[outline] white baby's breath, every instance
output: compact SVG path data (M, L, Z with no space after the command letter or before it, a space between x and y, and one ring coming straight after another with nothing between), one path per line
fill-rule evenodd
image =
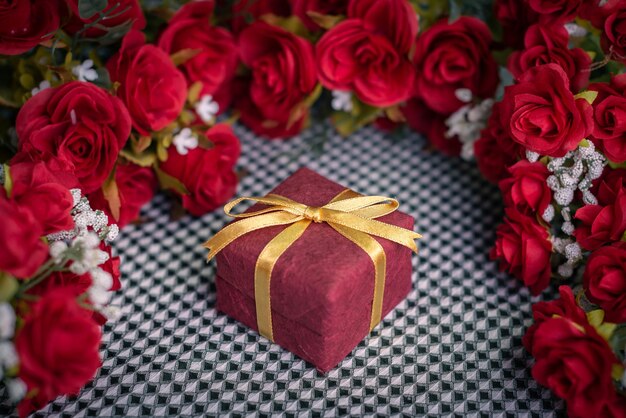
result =
M353 110L352 93L348 91L333 90L331 93L332 97L331 105L332 109L339 111L350 112Z
M211 95L203 95L200 100L196 103L194 107L196 112L202 121L207 124L213 123L220 109L219 104L215 101Z
M13 337L15 330L15 324L16 318L15 313L13 307L9 303L5 302L0 302L0 340L5 339L9 339Z
M494 99L487 99L477 104L468 104L462 107L448 117L445 122L447 129L445 136L449 138L457 137L462 144L461 155L462 159L471 160L474 156L474 144L480 137L481 131L485 128L492 111ZM457 90L458 96L463 97L464 92L460 92ZM466 95L465 99L472 98ZM468 91L471 96L471 91Z
M190 128L183 128L180 132L175 135L173 139L173 143L177 151L181 155L187 155L189 151L198 147L198 139L195 135Z
M51 87L51 83L47 80L42 80L39 85L31 90L31 95L34 96L44 90Z
M93 68L94 64L93 60L87 59L78 65L72 68L72 72L77 78L80 81L86 82L87 81L94 81L98 79L98 75L97 71Z

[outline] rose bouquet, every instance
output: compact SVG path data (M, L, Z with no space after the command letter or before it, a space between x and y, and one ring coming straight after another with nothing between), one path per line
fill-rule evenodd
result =
M505 88L503 97L493 105L491 115L474 148L479 167L488 179L498 183L506 209L504 222L498 227L496 244L491 253L502 269L523 281L533 295L541 293L553 281L561 284L559 300L536 303L533 307L534 324L527 332L522 342L536 360L532 370L533 377L566 401L569 416L626 416L626 233L626 116L625 75L621 73L625 64L626 3L617 1L590 2L572 1L551 2L530 0L522 2L497 1L495 12L504 29L503 43L510 47L503 56L514 82Z
M626 77L626 6L621 0L447 0L230 0L226 1L88 0L25 0L0 4L0 102L1 110L0 162L4 162L0 206L5 212L5 258L0 257L0 348L0 373L24 414L61 394L74 393L98 370L99 324L115 310L106 306L111 291L119 288L118 262L106 245L120 227L136 220L140 207L151 199L157 188L165 189L190 213L198 216L223 204L234 193L238 179L233 170L241 149L229 125L236 118L260 136L289 139L316 121L327 120L344 136L370 123L390 132L408 127L425 135L436 150L474 160L487 179L500 185L506 210L491 257L537 295L555 281L563 284L560 300L535 304L534 322L523 342L536 361L532 376L566 400L571 416L616 416L625 415L626 285ZM59 350L43 357L34 341L58 341ZM75 369L56 370L60 360L69 355L81 359ZM68 338L82 343L66 347Z
M238 55L230 31L212 24L214 3L209 1L191 3L167 15L164 8L142 9L138 1L28 0L0 4L0 50L2 135L0 139L0 200L2 249L0 257L0 379L9 398L18 404L19 415L25 415L61 395L77 393L95 374L100 366L101 325L116 314L116 308L108 305L112 292L120 290L119 258L112 255L109 243L123 226L137 220L141 206L150 200L158 188L167 189L182 208L197 216L222 205L234 194L238 179L233 170L241 149L228 121L218 123L215 117L229 106Z

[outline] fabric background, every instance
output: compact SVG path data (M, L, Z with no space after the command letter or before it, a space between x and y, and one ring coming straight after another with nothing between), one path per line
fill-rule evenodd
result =
M317 125L288 142L262 140L241 126L236 127L244 151L238 167L247 174L240 184L239 195L262 196L302 165L363 194L381 194L399 198L402 210L416 217L416 230L424 235L418 257L414 257L413 292L337 367L324 376L308 364L215 310L214 264L205 264L202 243L228 221L221 210L198 218L186 216L176 221L170 221L170 204L160 195L143 211L143 224L126 227L114 245L122 259L123 289L112 301L122 309L122 318L106 326L102 348L103 366L95 379L74 398L61 397L35 416L124 416L257 415L261 416L410 415L537 416L563 414L563 403L534 381L530 374L531 359L522 347L521 338L531 319L531 296L519 282L499 272L487 257L495 236L494 230L502 216L498 189L484 182L474 165L433 152L421 137L409 133L393 137L368 127L345 139L334 134L328 125ZM314 151L325 137L324 153L317 157ZM0 403L0 416L10 412L5 400ZM553 297L556 289L551 289L546 296Z

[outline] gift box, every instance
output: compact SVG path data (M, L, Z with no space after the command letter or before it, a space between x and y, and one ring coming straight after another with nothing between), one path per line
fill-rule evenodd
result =
M345 358L370 331L375 287L375 268L371 257L361 248L324 222L311 222L305 230L276 261L273 267L269 286L272 334L274 342L312 364L322 372L328 371ZM255 230L230 241L217 255L217 309L231 317L258 331L257 308L255 304L255 271L260 254L269 242L289 226L279 225ZM384 271L384 291L382 295L382 317L386 316L411 290L411 249L386 239L374 237L381 244L386 260ZM303 167L274 189L270 194L285 197L312 207L322 207L347 188L321 176ZM413 218L405 213L394 211L376 220L412 231L414 224ZM260 203L245 211L249 213L264 208Z

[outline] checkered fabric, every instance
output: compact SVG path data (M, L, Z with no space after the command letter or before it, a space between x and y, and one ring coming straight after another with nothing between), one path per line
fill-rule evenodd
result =
M142 213L144 224L126 227L114 246L122 258L123 289L112 301L122 309L122 318L106 326L102 348L103 366L95 379L74 398L59 397L36 416L149 416L248 415L269 416L402 415L543 416L562 412L564 404L538 385L530 376L531 359L522 346L521 337L531 322L531 296L519 282L498 272L488 256L502 212L498 190L484 182L474 165L433 152L422 138L412 133L392 137L373 129L363 129L348 138L340 138L325 125L315 126L291 141L266 141L240 126L235 127L244 148L239 168L247 173L240 185L239 195L262 196L303 164L335 181L366 194L381 194L399 198L402 210L416 217L416 230L424 235L419 256L414 258L413 292L337 367L324 376L307 363L215 310L215 265L205 263L202 243L228 221L221 210L199 218L187 217L171 222L170 206L164 196L157 196ZM325 137L324 152L317 157L313 151Z

